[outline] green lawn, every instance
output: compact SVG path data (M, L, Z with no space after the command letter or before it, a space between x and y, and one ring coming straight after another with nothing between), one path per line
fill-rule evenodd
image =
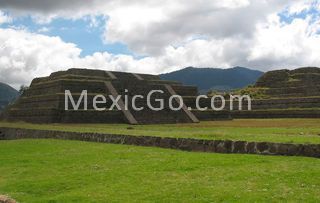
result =
M0 194L6 194L21 202L174 202L206 202L219 201L232 202L236 201L241 202L277 202L281 201L308 202L320 202L320 159L301 157L292 157L249 155L200 153L178 151L166 149L74 141L52 140L16 140L14 141L0 141Z
M140 135L151 136L174 137L209 139L224 139L251 141L264 141L290 143L313 143L320 144L320 119L236 119L238 120L226 121L217 121L203 122L196 124L179 124L157 125L145 125L129 126L134 128L132 129L128 129L129 125L123 124L41 124L13 123L1 122L0 126L4 127L16 127L34 129L44 129L70 131L83 132L111 133L116 134Z

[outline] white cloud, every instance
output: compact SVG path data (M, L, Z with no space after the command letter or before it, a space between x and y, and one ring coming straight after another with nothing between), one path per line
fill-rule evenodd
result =
M161 54L168 45L180 43L196 35L204 35L210 39L215 39L228 38L234 36L250 37L254 31L257 23L267 20L267 16L273 13L280 11L289 2L285 0L275 0L263 1L259 0L243 1L237 1L233 0L225 1L218 1L196 0L185 3L185 1L179 0L175 1L160 1L156 4L132 5L131 4L124 6L115 8L107 13L109 17L106 27L104 37L106 41L117 42L121 42L127 44L134 52L142 54L150 54L152 55Z
M223 57L227 57L232 54L225 51L233 47L233 42L228 40L208 42L204 40L194 40L187 44L181 47L175 48L171 46L167 47L164 55L157 57L147 57L140 59L136 59L128 55L114 55L106 52L102 53L98 52L92 55L81 58L80 55L81 50L77 48L75 44L63 42L59 37L51 37L40 34L32 33L25 30L5 29L0 29L0 81L5 82L17 87L23 84L28 84L34 77L49 75L51 72L72 67L95 68L110 70L137 72L146 73L159 73L164 71L175 70L184 66L191 65L203 66L220 65L224 61ZM226 67L231 64L225 64L224 67ZM206 52L203 51L205 48Z
M46 26L42 27L36 31L39 33L46 33L50 31L50 28L48 27L44 27Z
M74 0L66 1L58 0L54 1L48 0L31 0L27 3L19 0L11 0L9 1L0 1L0 8L8 9L16 15L30 14L38 23L48 23L53 18L63 17L72 19L101 15L108 16L104 37L105 42L120 42L126 44L130 49L139 54L159 55L170 45L182 43L187 39L196 35L204 35L212 39L226 38L237 35L250 36L253 32L257 23L261 21L265 21L267 16L272 13L280 11L286 5L291 1L287 0L226 0L222 1L218 0L193 0L187 2L183 0L165 0L161 1L155 0L130 1L124 0L95 0L91 1L81 0Z
M298 14L304 11L308 10L313 6L311 5L317 2L313 0L305 0L303 1L298 1L292 2L290 6L289 6L287 10L288 14L292 15L293 14Z
M320 18L315 20L310 17L303 19L295 19L289 24L281 23L279 17L273 16L268 23L258 26L250 53L248 57L249 61L255 62L255 64L260 63L262 67L264 63L269 65L263 68L267 69L292 66L320 66L320 36L318 33L320 30Z
M79 18L86 15L93 14L97 14L97 12L104 11L106 7L110 5L111 1L112 2L116 0L105 1L107 0L93 0L89 1L85 0L70 0L66 1L62 0L54 0L56 1L48 0L28 0L30 1L12 0L8 1L2 0L0 3L0 8L7 10L10 10L12 14L16 16L30 14L36 19L43 23L49 22L53 18L63 17L72 18Z
M53 71L72 67L95 68L124 71L151 73L160 73L170 71L189 66L226 68L239 65L265 70L277 68L292 68L300 66L320 66L320 22L319 13L307 13L311 9L316 9L320 12L320 2L312 0L298 0L293 2L288 0L229 0L225 1L209 0L195 0L187 2L182 0L146 1L129 1L119 0L99 1L61 1L37 0L27 1L32 3L26 4L16 0L0 2L0 8L10 9L16 15L31 13L33 18L42 23L46 23L57 17L89 19L88 23L93 27L100 26L94 17L101 16L108 16L104 36L105 42L120 42L125 44L136 54L146 54L147 57L137 59L129 55L116 55L105 52L97 52L88 56L80 57L81 50L74 44L65 42L58 37L51 37L41 34L31 33L23 29L14 28L10 29L0 29L0 80L16 86L29 83L33 77L47 75ZM294 15L304 12L307 17L293 19L283 23L278 15L280 11L290 19ZM0 12L0 22L4 14Z
M79 56L81 50L79 49L73 44L63 42L59 37L50 37L38 34L30 33L24 30L4 29L0 29L0 81L8 83L16 87L22 84L29 83L34 76L43 76L48 74L53 71L60 69L58 68L72 67L74 59Z
M4 23L9 23L13 20L12 19L11 17L7 15L3 12L0 10L0 25Z
M154 65L158 62L152 57L135 60L132 56L124 55L114 55L106 52L102 53L98 52L92 55L81 58L80 55L81 51L75 44L63 42L59 37L51 37L35 33L31 33L25 30L18 29L18 30L9 28L7 29L0 28L0 81L7 83L17 88L22 84L29 84L34 77L37 77L49 75L51 72L65 69L73 67L92 68L97 68L109 70L113 70L139 72L151 72L155 73L162 69L159 65Z

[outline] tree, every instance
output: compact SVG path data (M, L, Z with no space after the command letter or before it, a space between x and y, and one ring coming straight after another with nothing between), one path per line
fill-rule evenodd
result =
M21 85L19 91L19 95L21 95L30 87L23 85Z

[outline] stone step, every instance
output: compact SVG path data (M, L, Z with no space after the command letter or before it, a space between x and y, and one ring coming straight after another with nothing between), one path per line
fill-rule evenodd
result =
M121 110L125 116L125 117L130 124L138 124L137 120L134 117L130 111L125 109L125 105L122 99L120 99L118 103L121 109ZM110 81L109 81L105 82L105 84L106 90L110 92L114 98L118 97L118 93L117 91L114 87Z

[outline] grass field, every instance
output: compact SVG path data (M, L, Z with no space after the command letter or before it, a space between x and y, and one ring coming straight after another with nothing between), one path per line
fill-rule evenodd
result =
M269 202L289 201L300 202L320 202L320 160L315 158L226 154L199 153L178 151L166 149L97 143L74 141L52 140L16 140L14 141L0 141L0 194L6 194L21 202L174 202L205 202L220 201L229 202L233 201L244 202L264 201Z
M0 123L0 127L16 127L34 129L61 130L66 131L86 132L109 133L117 134L138 135L152 136L173 137L195 138L206 139L219 139L223 140L228 139L233 140L256 141L263 141L289 143L313 143L320 144L320 119L236 119L238 120L226 121L217 121L203 122L196 124L179 124L157 125L145 125L129 126L134 128L132 129L128 129L129 125L121 124L41 124L15 123L8 123L4 122Z

